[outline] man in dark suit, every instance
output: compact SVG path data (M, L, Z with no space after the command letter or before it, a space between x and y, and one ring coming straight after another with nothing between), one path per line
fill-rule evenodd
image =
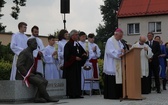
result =
M38 73L34 68L34 61L33 52L37 47L37 43L35 38L32 38L27 41L27 43L28 47L21 52L18 57L17 64L17 69L16 80L24 80L24 81L29 88L29 83L33 85L38 88L37 94L36 92L35 102L39 103L50 102L57 102L60 100L54 100L50 98L46 90L46 89L48 82L45 78L42 77L42 74Z
M67 79L66 80L66 85L67 93L66 93L69 98L83 98L81 93L81 68L85 63L88 58L87 52L85 52L85 51L81 45L77 42L78 38L78 31L76 30L72 30L70 33L70 40L65 44L64 51L64 61L63 78Z
M149 75L150 81L149 81L151 85L151 77L153 74L155 81L155 83L157 90L156 89L157 93L161 93L160 88L159 73L159 61L158 56L159 56L161 52L160 48L160 44L157 42L153 40L154 36L155 35L151 32L150 31L147 35L148 39L149 40L145 43L149 45L149 48L150 46L154 55L153 54L152 58L149 59ZM151 88L150 86L150 90L151 92Z

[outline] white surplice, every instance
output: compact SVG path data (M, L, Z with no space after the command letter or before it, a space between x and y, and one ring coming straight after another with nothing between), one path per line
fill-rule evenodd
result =
M37 49L33 51L33 56L36 58L38 54L38 53L40 50L43 54L44 48L45 48L41 39L32 35L30 35L32 36L28 38L30 39L31 38L35 38L37 42ZM37 70L35 71L42 73L44 75L43 63L42 60L38 60L37 65Z
M91 51L89 52L92 53L92 56L90 56L90 59L98 59L100 57L101 53L101 51L98 45L94 43L90 43L89 41L89 46ZM93 49L96 45L96 52L93 51ZM97 67L98 73L99 74L99 68L97 63ZM99 77L99 75L97 76Z
M60 70L60 67L63 66L64 60L64 47L67 42L65 39L60 40L62 41L58 41L58 59L59 63L58 61L59 65L58 63L59 68L58 66L60 77L61 78L62 78L63 72L63 70Z
M114 75L116 79L116 84L121 84L122 82L122 78L121 63L121 58L118 56L122 54L121 49L123 49L124 46L123 45L121 42L122 41L117 41L113 35L112 37L110 37L107 41L105 49L104 60L103 72L107 75Z
M16 68L17 70L16 66L18 55L19 55L22 50L23 52L23 49L27 48L27 42L28 38L25 34L18 32L12 35L10 47L11 49L14 53L15 54L13 60L12 68L10 78L10 80L17 80L15 79L16 75Z
M96 52L93 52L93 56L91 56L91 59L96 59L100 57L101 53L101 51L99 47L96 43L90 43L89 41L89 45L91 49L93 49L96 45ZM92 51L93 51L94 50L92 50Z
M145 76L146 78L149 74L149 66L148 59L152 57L153 55L152 50L148 45L144 43L143 45L140 45L138 41L137 43L132 46L132 48L135 47L143 48L141 51L140 55L141 61L141 77ZM148 51L146 51L145 52L144 47L147 47Z
M48 45L45 49L44 51L44 55L45 67L45 77L47 80L56 79L60 79L59 73L57 67L56 61L52 55L54 53L55 49L55 47L53 46Z

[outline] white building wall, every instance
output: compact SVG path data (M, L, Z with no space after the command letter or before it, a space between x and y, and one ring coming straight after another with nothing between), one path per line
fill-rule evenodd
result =
M124 33L124 37L123 37L129 44L133 44L135 42L139 40L139 36L142 35L147 35L148 31L148 23L151 22L161 22L161 33L157 34L154 35L158 35L161 36L162 39L164 43L167 42L168 42L168 15L162 15L160 16L155 16L141 17L137 17L123 18L119 18L118 21L118 27L122 29ZM127 32L128 34L127 29L127 24L129 24L130 23L140 23L140 34L138 35L128 35Z

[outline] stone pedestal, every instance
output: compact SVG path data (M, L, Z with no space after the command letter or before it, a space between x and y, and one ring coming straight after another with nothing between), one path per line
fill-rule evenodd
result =
M66 94L66 80L64 79L59 79L55 80L52 80L48 81L47 91L51 97L58 96L65 96Z
M22 80L11 81L7 80L4 80L0 81L0 101L24 101L28 100L33 99L37 90L36 88L31 85L30 85L29 89L27 86L26 88L25 82L24 84ZM63 79L58 79L54 80L49 80L48 82L47 91L51 97L58 97L65 96L66 94L66 81Z

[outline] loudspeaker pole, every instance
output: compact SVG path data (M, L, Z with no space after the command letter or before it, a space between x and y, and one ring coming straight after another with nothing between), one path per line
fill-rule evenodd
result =
M64 30L66 30L66 14L64 12L64 21L63 19L64 26Z

